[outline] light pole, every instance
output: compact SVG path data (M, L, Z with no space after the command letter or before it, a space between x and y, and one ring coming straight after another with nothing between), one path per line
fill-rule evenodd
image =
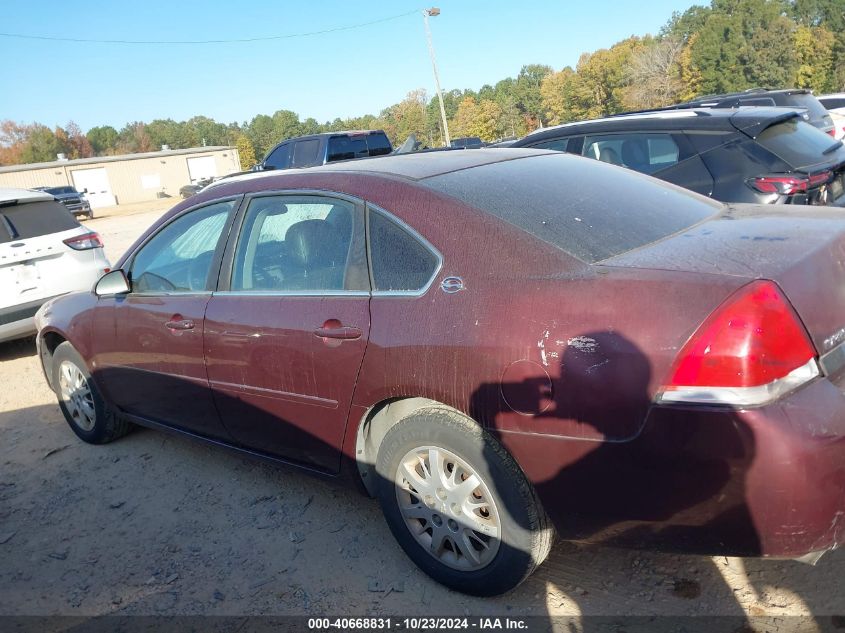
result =
M439 80L439 76L437 68L431 34L428 21L428 17L437 17L440 13L440 9L436 7L423 10L424 23L428 46L434 74L436 88L439 100L440 110L445 140L446 147L450 146L451 142L445 110L444 102Z

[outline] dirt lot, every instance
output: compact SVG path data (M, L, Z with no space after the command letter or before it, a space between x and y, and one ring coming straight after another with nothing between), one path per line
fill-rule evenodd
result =
M221 615L312 614L623 615L814 615L816 619L776 618L764 630L825 630L845 622L828 616L845 613L845 551L828 554L814 567L794 562L672 556L561 544L537 574L510 595L488 601L447 591L416 570L394 542L374 501L363 497L349 485L259 463L227 451L153 431L139 430L113 444L98 447L83 444L71 433L43 379L31 340L0 345L0 614L217 614ZM86 223L103 235L112 262L172 201L113 212Z

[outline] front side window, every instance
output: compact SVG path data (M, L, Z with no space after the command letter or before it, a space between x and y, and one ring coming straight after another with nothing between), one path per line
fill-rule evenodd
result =
M439 258L414 236L398 224L379 212L371 211L369 215L369 238L372 275L374 291L418 292L426 287L437 270L439 263Z
M670 134L662 133L637 133L631 134L590 135L585 138L582 155L613 164L626 167L642 173L653 174L674 165L679 162L679 148Z
M129 270L132 292L154 293L159 292L195 292L209 290L211 267L214 255L235 202L227 201L214 204L188 212L167 225L151 238L135 255Z
M249 204L235 255L231 291L325 292L346 290L355 213L355 206L347 201L309 196L274 196L256 198Z
M289 163L291 143L286 143L276 148L267 158L264 162L265 168L280 169L286 169Z
M530 146L534 149L545 149L566 152L569 141L568 137L564 138L560 138L543 141Z

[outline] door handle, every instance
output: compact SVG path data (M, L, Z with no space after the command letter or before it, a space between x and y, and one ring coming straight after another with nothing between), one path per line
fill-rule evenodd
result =
M171 320L166 322L165 325L166 328L176 331L181 331L190 330L194 328L195 324L193 320L187 319L181 319L177 320Z
M327 339L353 340L362 337L362 332L359 328L348 326L324 327L326 326L314 329L314 335L320 338Z

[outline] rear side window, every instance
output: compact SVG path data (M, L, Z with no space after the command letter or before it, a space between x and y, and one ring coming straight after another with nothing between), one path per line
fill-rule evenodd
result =
M328 147L327 162L352 159L367 156L368 149L366 140L363 136L353 137L343 135L339 136L331 137L328 142Z
M291 144L287 143L276 148L267 158L264 162L266 167L271 167L275 169L283 169L287 168L289 164Z
M69 230L81 226L63 204L53 201L41 201L7 206L0 206L0 243L37 237Z
M296 142L294 148L292 167L306 167L318 164L318 152L320 144L319 139L311 139Z
M381 213L371 210L369 214L369 244L374 290L383 291L418 292L426 287L437 270L440 260L428 247L398 224Z
M632 171L616 170L563 152L494 163L430 178L423 181L426 185L488 213L588 263L600 261L684 230L722 210L723 205L688 191L644 177Z
M802 168L826 162L832 158L831 154L837 145L842 146L840 142L797 117L767 127L757 138L757 142L783 160L794 168Z
M246 215L235 255L234 273L231 289L237 291L278 291L319 292L345 290L350 248L352 241L354 205L344 201L312 197L273 196L256 198L251 202Z
M371 134L367 136L367 141L369 156L373 156L386 155L392 153L392 148L386 134L379 132L381 133Z
M648 134L636 133L632 134L590 135L585 138L583 154L585 156L632 169L644 173L651 174L674 165L679 162L679 148L670 134Z

